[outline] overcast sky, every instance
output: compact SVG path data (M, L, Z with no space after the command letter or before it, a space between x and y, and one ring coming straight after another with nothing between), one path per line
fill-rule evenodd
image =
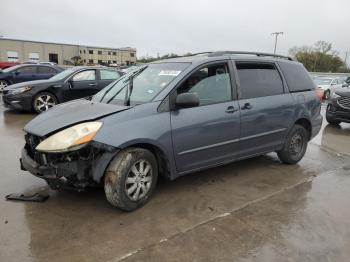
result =
M127 46L136 47L138 51L138 56L162 54L171 52L182 54L186 52L195 52L215 50L240 50L273 52L274 39L271 33L275 31L283 31L284 35L279 38L278 53L287 54L289 48L294 46L311 45L318 40L330 41L343 59L346 51L350 51L350 0L239 0L173 0L169 1L165 0L49 0L0 0L1 17L0 32L3 37L113 47L122 47Z

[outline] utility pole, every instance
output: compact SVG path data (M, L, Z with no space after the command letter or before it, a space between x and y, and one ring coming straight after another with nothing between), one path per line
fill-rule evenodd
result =
M344 63L347 69L347 66L348 68L347 61L348 53L350 52L346 51L345 54L345 58Z
M272 35L275 35L275 41L274 50L274 54L276 54L277 45L278 37L278 36L283 34L283 32L273 32Z

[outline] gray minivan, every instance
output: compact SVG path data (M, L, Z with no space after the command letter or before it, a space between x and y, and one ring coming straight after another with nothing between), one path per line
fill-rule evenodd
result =
M160 61L139 67L120 78L89 99L76 100L56 106L35 118L25 126L25 144L20 160L22 169L46 180L49 186L54 189L63 188L81 191L90 186L103 185L107 199L112 205L124 210L133 210L143 205L148 200L156 186L158 175L173 179L188 173L271 152L276 152L281 161L288 164L294 164L301 160L305 153L308 141L319 132L322 122L320 111L321 103L315 92L315 86L304 66L288 57L270 54L226 51L228 52L211 52Z

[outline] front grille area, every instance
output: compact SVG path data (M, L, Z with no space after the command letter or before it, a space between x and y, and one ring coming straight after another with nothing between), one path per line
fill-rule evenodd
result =
M338 104L344 108L350 109L350 97L340 97L338 100Z
M36 146L40 143L42 139L40 137L30 134L26 134L25 137L26 145L25 143L25 148L29 156L35 161L40 164L44 163L43 162L41 153L35 150Z

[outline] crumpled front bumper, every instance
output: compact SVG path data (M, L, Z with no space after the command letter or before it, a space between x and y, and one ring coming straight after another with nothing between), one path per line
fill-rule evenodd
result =
M41 164L36 161L30 156L24 147L21 152L20 165L22 170L27 171L36 176L45 180L52 188L56 189L60 188L77 190L78 191L82 191L89 186L95 186L99 184L102 177L103 177L104 171L107 167L109 163L118 150L107 146L107 150L102 150L96 155L92 154L94 158L84 159L78 159L70 161L54 162L48 162L44 164ZM45 154L42 155L45 159ZM90 146L92 151L94 149Z

